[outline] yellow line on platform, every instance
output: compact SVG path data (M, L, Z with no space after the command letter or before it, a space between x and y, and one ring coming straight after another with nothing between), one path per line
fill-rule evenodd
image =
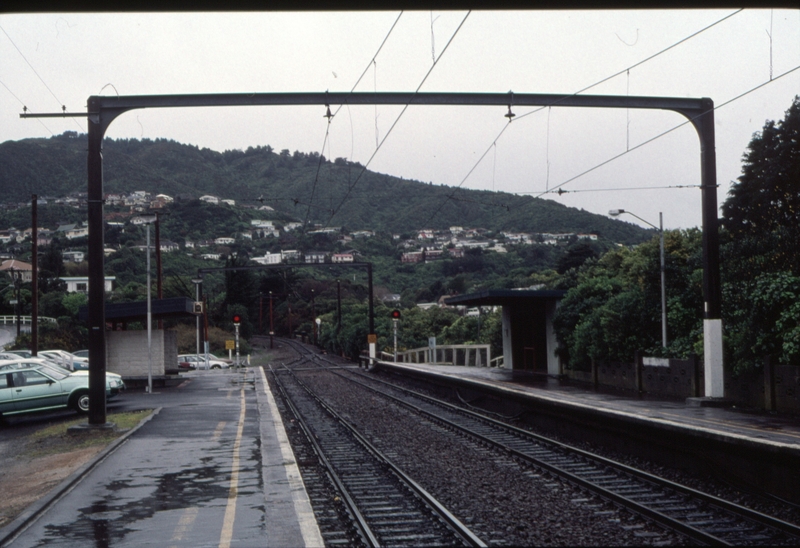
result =
M185 510L179 521L177 526L174 531L171 541L175 542L183 540L184 536L194 522L198 514L199 510L197 507L190 507Z
M245 391L241 388L240 397L240 403L241 407L236 438L233 451L230 489L219 543L219 548L229 548L232 540L238 492L239 462L239 456L242 436L243 432L246 408L245 403Z

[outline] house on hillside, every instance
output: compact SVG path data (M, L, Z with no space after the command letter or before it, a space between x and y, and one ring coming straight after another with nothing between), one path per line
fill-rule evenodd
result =
M88 293L88 285L89 277L61 277L60 279L66 283L66 291L69 293ZM116 278L115 276L105 276L104 281L104 288L105 292L111 292L113 289L113 284Z
M62 261L66 263L67 262L80 263L84 261L85 255L84 251L63 251L62 254Z
M352 253L340 253L338 254L333 254L331 257L331 261L334 263L350 263L354 262L354 257Z
M217 205L219 204L220 200L218 197L210 195L204 195L199 198L199 200L212 204Z
M281 253L265 253L264 257L255 257L251 259L253 261L262 265L281 264L283 257Z
M314 264L315 263L325 263L329 253L322 251L323 252L315 251L310 251L305 253L305 262Z
M13 280L15 276L21 276L22 282L28 282L32 281L32 265L15 259L4 260L0 266L0 272L4 272Z
M63 234L67 239L74 239L88 236L88 226L84 226L80 223L74 224L62 225L57 228L56 232Z

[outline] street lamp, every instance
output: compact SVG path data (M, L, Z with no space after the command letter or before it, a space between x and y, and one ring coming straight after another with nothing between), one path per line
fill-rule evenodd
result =
M622 214L628 214L638 219L648 225L659 231L660 239L660 266L661 288L662 329L662 347L667 348L667 327L666 308L665 285L665 260L664 241L663 218L662 212L659 212L659 220L660 226L658 227L629 211L623 209L609 210L609 215L617 217Z
M140 222L146 225L147 243L146 269L147 273L147 333L148 355L148 385L147 392L152 395L152 322L151 289L150 241L150 225L158 219L154 214L149 216L139 216Z

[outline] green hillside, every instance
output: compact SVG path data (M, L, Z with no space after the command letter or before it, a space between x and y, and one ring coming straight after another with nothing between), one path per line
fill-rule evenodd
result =
M455 225L487 228L493 231L544 232L591 232L611 241L628 244L641 242L652 235L636 226L565 206L551 201L497 192L458 189L412 181L364 170L362 165L339 158L331 161L313 153L274 151L269 145L221 152L168 140L106 139L104 143L104 189L106 193L127 193L136 190L167 194L174 197L194 198L207 194L235 200L239 203L269 205L289 218L356 230L365 229L398 233L423 228L440 229ZM5 191L0 199L7 203L25 203L33 193L43 197L55 197L86 191L86 137L72 131L47 139L29 139L0 143L0 182Z

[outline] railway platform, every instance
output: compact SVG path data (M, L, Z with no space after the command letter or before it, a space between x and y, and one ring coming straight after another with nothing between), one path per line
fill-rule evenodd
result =
M133 388L109 405L119 411L154 410L152 415L129 433L118 439L0 530L0 546L26 547L31 546L191 546L250 547L320 546L324 544L278 410L261 367L238 370L200 371L183 374L181 384L160 387L151 394ZM14 422L3 430L6 435L13 434Z
M378 361L377 370L391 371L458 388L459 397L508 415L525 414L525 420L547 430L595 443L627 448L648 457L702 473L709 473L746 486L765 490L774 495L800 504L800 419L766 412L729 407L699 406L690 401L657 398L620 391L601 391L528 372L503 369L390 362Z

